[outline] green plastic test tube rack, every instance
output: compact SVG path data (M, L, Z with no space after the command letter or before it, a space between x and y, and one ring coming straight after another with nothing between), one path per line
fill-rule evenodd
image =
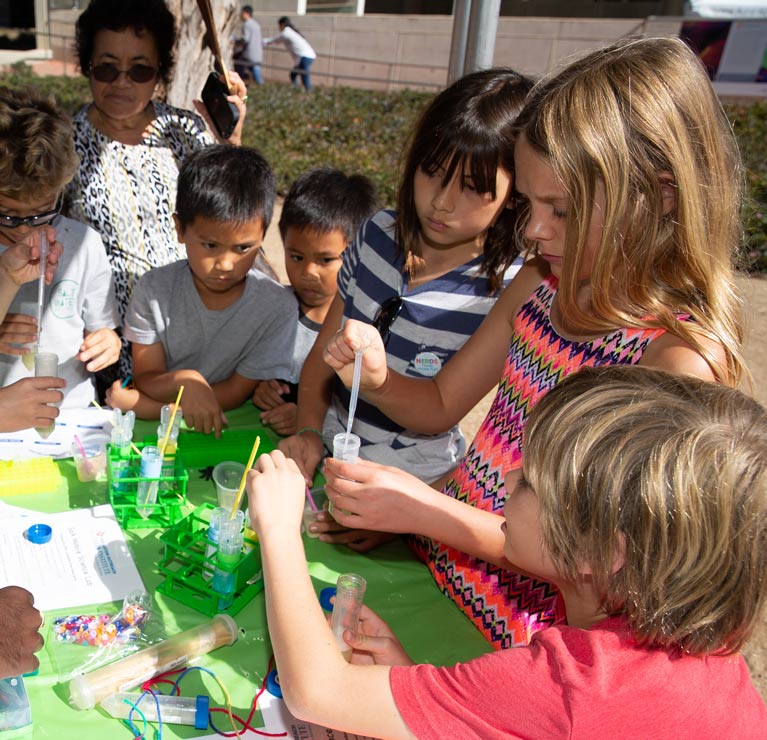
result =
M0 495L30 494L41 493L53 493L58 491L63 479L58 467L54 460L50 457L16 460L0 460Z
M215 546L208 542L208 532L210 516L215 507L210 504L203 504L177 524L161 534L160 539L164 544L165 552L158 568L166 578L158 587L158 591L210 617L218 613L236 614L264 589L261 567L260 549L256 539L245 536L243 552L238 561L228 566L217 563ZM221 607L222 595L214 590L212 575L217 568L235 574L235 590L225 598L232 601L225 608Z
M168 457L163 467L164 471L172 465L172 471L157 478L140 478L140 456L132 449L127 456L121 456L118 447L110 446L108 458L108 488L110 501L117 520L123 529L166 528L179 522L182 516L182 507L186 505L188 476L182 457L177 453L173 458ZM145 505L141 508L149 511L149 515L145 518L138 513L136 503L138 488L141 481L158 481L158 490L155 504ZM145 446L138 443L137 448L141 449Z
M271 452L276 449L279 438L273 431L266 429L252 430L224 429L219 440L209 434L182 430L178 438L178 450L183 456L186 465L190 468L202 468L214 465L224 461L232 461L246 464L253 446L256 436L260 436L259 454ZM157 437L153 435L143 437L144 444L157 444Z

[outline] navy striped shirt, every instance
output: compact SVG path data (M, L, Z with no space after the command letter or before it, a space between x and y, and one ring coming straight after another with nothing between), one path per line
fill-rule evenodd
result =
M387 349L387 365L397 372L416 377L428 377L436 373L478 328L499 294L490 295L488 279L481 269L481 255L439 277L410 289L403 274L404 258L395 248L395 212L382 210L363 224L355 241L346 248L338 278L339 295L344 302L344 317L372 323L380 306L391 297L402 296L402 308L391 326ZM361 437L362 443L360 454L362 458L401 468L426 481L434 480L455 466L465 452L466 444L457 426L440 435L417 434L396 424L375 407L359 398L353 431ZM337 379L323 432L332 450L332 437L345 429L350 393ZM518 257L503 277L505 286L523 263Z

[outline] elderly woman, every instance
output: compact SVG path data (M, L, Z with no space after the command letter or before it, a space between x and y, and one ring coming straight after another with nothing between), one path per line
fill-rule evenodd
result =
M172 53L176 32L174 18L162 0L93 0L77 21L76 45L81 72L89 79L93 101L78 112L74 118L75 147L81 163L66 192L65 209L69 216L89 224L102 235L114 274L116 293L122 320L136 280L151 268L185 258L184 248L177 243L173 217L178 167L185 156L214 142L201 116L151 99L158 86L170 82L174 59ZM239 122L229 141L239 145L245 110L245 87L238 75L232 74L238 95L228 97L240 110ZM120 371L127 373L130 367L125 352Z

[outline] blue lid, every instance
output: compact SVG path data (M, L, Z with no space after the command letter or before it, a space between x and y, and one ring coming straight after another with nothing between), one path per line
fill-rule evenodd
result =
M336 586L330 586L321 590L319 597L319 602L324 611L333 612L333 604L331 600L336 594Z
M274 696L282 700L283 696L279 682L279 677L276 669L272 669L267 675L266 686L268 692Z
M209 724L209 697L205 695L197 695L195 709L195 721L194 725L195 729L202 730L207 729Z
M44 544L49 542L52 536L52 528L46 524L35 524L26 529L26 536L29 542L36 544Z

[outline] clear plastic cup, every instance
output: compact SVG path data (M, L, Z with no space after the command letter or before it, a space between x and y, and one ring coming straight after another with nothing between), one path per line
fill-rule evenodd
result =
M312 507L307 497L304 508L302 521L305 534L311 538L318 538L320 533L311 532L309 528L311 524L316 523L316 516L319 511L326 509L327 497L323 486L318 486L310 490L314 502L317 508L316 511Z
M245 465L237 462L227 461L217 464L214 469L212 477L216 487L218 506L223 507L230 511L234 505L242 477L245 471Z
M75 443L71 449L74 460L78 478L80 482L101 481L106 479L107 458L105 445L89 445L82 448Z

